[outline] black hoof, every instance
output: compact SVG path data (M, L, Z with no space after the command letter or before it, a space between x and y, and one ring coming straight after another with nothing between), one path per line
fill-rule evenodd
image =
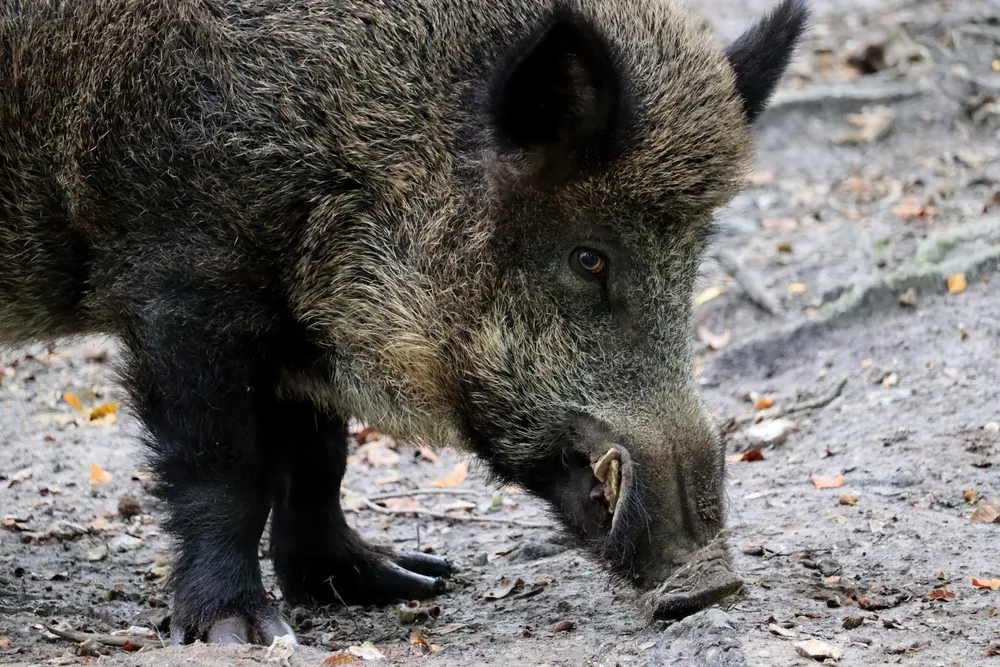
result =
M172 644L184 644L196 641L218 644L249 644L270 645L276 637L283 635L291 635L293 642L297 642L294 631L274 609L267 607L259 611L228 615L211 620L198 620L184 619L175 613L171 623L170 639Z
M321 566L314 566L308 571L276 567L284 596L290 602L298 604L349 604L368 605L387 604L398 601L427 599L445 592L447 587L443 578L455 570L447 559L422 553L406 552L395 553L373 549L365 553L354 552L349 558L329 561Z

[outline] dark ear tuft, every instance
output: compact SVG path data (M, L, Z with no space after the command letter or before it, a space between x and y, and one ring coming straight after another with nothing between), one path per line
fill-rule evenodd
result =
M513 49L495 73L490 92L489 111L496 138L502 150L516 152L529 158L535 167L549 176L565 178L605 156L612 142L613 129L621 101L618 74L606 42L585 20L569 10L558 9L528 39Z
M809 13L805 0L783 0L781 4L738 38L727 50L727 55L736 76L736 87L743 103L744 112L748 121L752 123L764 109L766 104L789 62L797 42L805 28Z

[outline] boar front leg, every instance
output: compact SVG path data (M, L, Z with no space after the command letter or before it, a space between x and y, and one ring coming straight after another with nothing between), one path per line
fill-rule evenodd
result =
M272 521L272 553L275 569L285 598L296 603L381 604L399 600L424 599L445 591L442 578L452 572L452 566L446 559L422 553L400 552L368 544L348 524L340 505L340 487L347 465L347 433L345 421L338 417L324 415L308 404L287 403L274 411L267 431L275 449L283 452L283 476L279 483Z
M121 330L129 357L123 377L139 418L145 425L153 467L162 486L168 511L167 527L179 541L171 579L174 595L171 629L171 642L270 643L275 636L293 632L266 599L258 559L259 542L273 499L276 457L262 433L259 418L273 404L267 328L270 321L256 322L261 309L241 304L239 291L144 278L129 286Z

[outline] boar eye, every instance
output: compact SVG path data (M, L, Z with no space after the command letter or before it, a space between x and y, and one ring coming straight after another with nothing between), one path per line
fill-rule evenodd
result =
M586 276L601 277L606 273L607 267L607 262L604 256L598 251L588 248L578 248L573 255L573 263L575 268Z

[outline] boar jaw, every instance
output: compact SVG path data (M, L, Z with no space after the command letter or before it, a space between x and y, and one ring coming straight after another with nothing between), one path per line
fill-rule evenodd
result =
M689 556L687 562L665 581L654 589L642 594L642 607L651 618L666 619L680 618L708 606L740 590L744 582L733 572L730 553L724 534L720 534L715 540Z

